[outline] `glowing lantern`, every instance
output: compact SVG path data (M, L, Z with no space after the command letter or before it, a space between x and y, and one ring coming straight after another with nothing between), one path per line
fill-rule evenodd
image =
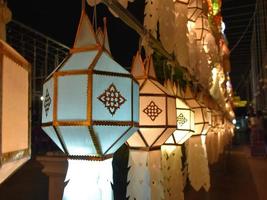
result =
M1 104L0 109L1 117L0 122L1 126L0 137L0 184L20 167L28 160L30 159L31 149L30 140L30 99L29 97L31 93L30 88L30 74L31 68L29 63L18 53L4 41L0 40L0 69L1 73L0 92L1 90L0 99Z
M203 0L190 0L188 7L188 19L191 21L195 22L199 16L203 11Z
M99 33L100 43L95 35L94 31L84 9L83 9L75 41L74 46L69 55L60 65L46 80L43 87L43 94L44 98L42 118L42 128L47 134L59 147L63 151L72 158L102 161L111 158L113 154L137 129L139 118L139 87L137 83L130 73L112 59L107 49L105 39ZM92 165L92 168L98 168L98 176L103 176L101 165L99 162L99 167L94 167L95 163L91 162L85 166ZM70 193L65 190L64 195L65 199L71 199L68 194L73 194L75 186L69 187L68 186L64 189L73 188ZM70 172L77 172L70 181L71 184L78 175L78 171L69 169L67 177L71 177ZM93 199L99 199L93 194L84 194ZM97 185L98 178L94 179L85 180L90 181ZM69 166L75 166L74 162L70 159ZM105 181L107 188L111 187L109 182ZM91 171L88 166L88 173L96 173ZM88 189L88 193L93 191ZM111 165L112 162L107 162Z
M195 114L194 112L187 104L182 98L181 91L179 87L180 86L172 85L174 86L166 87L173 91L176 98L176 122L177 126L175 131L174 132L168 139L164 144L165 145L180 145L184 143L187 139L191 137L192 133L193 135L195 131ZM168 80L166 85L171 85L170 80L169 82Z
M196 98L192 93L191 89L188 87L187 87L184 95L184 99L185 101L194 112L195 114L195 130L194 135L201 135L206 134L210 126L209 125L210 122L209 121L208 111L207 107L203 104L196 100Z
M176 128L175 99L156 79L152 58L146 59L146 69L145 67L140 54L137 53L132 66L132 73L138 81L140 85L140 105L139 109L140 117L139 129L127 142L130 148L129 163L130 169L128 175L129 183L127 187L127 195L132 199L164 199L163 192L161 169L161 162L160 160L161 156L160 147L175 130Z
M146 70L142 62L142 58L138 52L134 61L132 69L132 73L138 81L140 85L140 109L139 107L140 118L139 129L127 142L130 148L146 148L149 150L159 148L166 140L176 129L175 106L175 97L165 88L157 81L155 73L152 58L148 59L146 65Z

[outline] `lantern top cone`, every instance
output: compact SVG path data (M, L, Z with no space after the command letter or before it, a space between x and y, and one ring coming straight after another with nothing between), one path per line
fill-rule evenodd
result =
M152 57L147 58L144 63L141 57L140 53L137 53L133 61L132 69L132 73L139 83L140 87L140 105L139 109L140 117L139 129L132 137L128 139L127 143L130 148L145 150L157 149L162 145L173 132L176 128L175 109L175 97L165 88L157 81L153 63Z
M43 87L43 93L44 99L43 103L42 124L42 128L48 135L59 147L62 151L71 156L94 156L103 158L114 153L137 129L139 118L138 110L139 106L139 87L137 82L129 72L112 59L110 54L106 28L104 28L104 32L98 30L96 35L86 14L84 9L83 9L74 44L69 54L66 58L54 71L46 80Z

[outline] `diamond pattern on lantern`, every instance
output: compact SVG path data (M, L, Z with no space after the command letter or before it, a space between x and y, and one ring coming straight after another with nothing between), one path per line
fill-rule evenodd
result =
M152 100L150 103L143 111L145 113L149 116L152 121L154 121L162 111L162 109L160 109Z
M105 91L105 92L101 94L98 98L105 106L109 111L111 115L114 115L116 112L126 100L120 93L117 89L115 85L112 83Z
M50 107L51 103L51 99L49 94L48 89L46 89L46 93L44 101L44 105L46 116L47 117Z
M181 112L180 114L177 118L177 122L180 126L184 125L187 121L187 120Z

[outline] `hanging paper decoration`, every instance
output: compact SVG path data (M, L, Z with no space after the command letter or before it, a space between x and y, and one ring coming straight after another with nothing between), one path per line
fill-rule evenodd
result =
M145 188L141 181L136 181L136 179L128 179L129 183L127 189L127 193L132 200L138 195L139 195L140 199L146 199L147 192L142 192L145 191L151 191L151 199L159 199L163 198L163 191L160 173L160 147L174 131L176 129L175 110L175 99L156 79L152 58L148 58L146 61L146 69L142 60L141 55L137 52L132 67L132 73L139 83L140 87L140 105L139 109L140 117L139 130L126 141L130 148L130 159L137 159L132 162L132 164L139 163L141 158L148 162L145 171L151 175L144 175L147 177L151 177L150 182L150 188ZM138 166L130 166L130 174L139 174ZM146 157L142 156L136 157L131 156L134 154L145 154ZM136 189L134 188L142 188L142 191L138 191L139 194L135 193ZM142 193L146 196L140 197ZM137 151L139 153L133 153Z
M175 56L180 65L185 67L187 68L189 67L188 40L187 33L188 35L187 23L188 19L187 18L187 11L188 13L187 5L187 1L175 1L174 5L175 19L175 34L176 32L174 39L175 46L174 50Z
M181 159L182 155L181 147L177 146L163 145L161 148L162 158L161 158L163 178L164 192L164 199L167 200L171 200L176 199L183 200L184 198L184 194L183 192L184 186L182 168L182 163Z
M188 20L195 22L200 15L203 11L203 0L190 0L188 7Z
M4 41L0 40L0 81L0 121L1 126L0 137L0 185L4 181L30 159L31 153L31 143L30 136L31 132L30 127L30 104L31 106L30 97L31 92L30 88L31 66L22 56Z
M144 15L144 26L149 33L156 38L157 38L157 28L159 17L159 0L146 0ZM147 56L151 56L152 55L154 51L153 50L150 46L149 43L149 39L148 37L144 37L142 40L142 45L144 48Z
M176 28L175 30L176 25L175 18L175 8L173 0L163 0L165 1L160 1L159 12L159 30L160 40L165 49L170 53L172 53L174 50L175 46L175 42L174 42L177 35Z
M201 137L197 137L192 137L189 139L188 146L187 163L188 161L188 174L190 182L193 188L197 191L199 191L202 187L207 191L209 190L210 186L210 179L208 163L207 157L204 147L203 149L203 145Z
M103 162L112 164L112 154L137 130L139 118L138 107L139 109L139 97L138 99L139 88L138 84L130 73L112 59L107 49L106 38L99 42L84 9L83 9L74 45L69 55L55 70L46 80L43 87L43 97L44 95L42 118L42 128L47 134L59 147L63 151L70 157L69 161L70 167L74 162L72 158L88 160L86 165L91 173L89 166L93 167L97 160L99 173L95 173L95 181L105 178L105 174L101 173ZM78 195L80 199L96 194L96 190L103 196L106 190L111 189L100 190L96 183L96 187L91 188L84 193L84 197ZM78 170L73 170L77 173L71 176L83 178L80 182L85 182L90 181L83 177L79 176ZM75 186L72 184L65 188L75 193ZM73 199L68 197L68 191L64 195L63 199ZM77 182L69 180L71 183ZM107 187L112 187L109 183ZM113 176L110 173L108 177Z

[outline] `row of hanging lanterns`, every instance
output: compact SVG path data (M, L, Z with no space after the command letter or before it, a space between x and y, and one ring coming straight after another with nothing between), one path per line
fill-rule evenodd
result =
M224 117L215 115L203 98L196 96L196 91L192 91L192 87L187 86L183 91L180 85L169 80L165 81L165 87L158 82L154 68L152 56L147 56L144 62L139 52L135 55L131 74L112 59L109 48L106 29L102 32L95 33L83 7L80 21L74 45L67 57L45 81L43 91L44 96L42 118L43 129L48 135L69 158L69 168L66 178L69 182L65 188L63 199L68 200L79 196L83 199L112 199L112 156L122 144L126 143L130 150L129 163L130 169L128 175L127 195L132 199L162 199L175 193L175 184L167 180L168 172L167 168L172 164L167 159L173 155L172 160L178 164L173 166L173 177L177 177L182 185L181 147L186 141L188 148L187 160L188 168L188 176L192 186L198 191L203 186L207 191L210 186L208 163L208 158L204 139L214 132L220 133L221 141L228 141L225 132L226 127L231 127L231 123L225 123ZM202 28L198 36L202 40L204 36L203 24L207 23L207 17L202 13L203 1L175 1L188 5L188 15L195 25L193 29L198 32L196 21L200 20ZM84 185L90 185L90 190L76 185L81 185L81 179ZM179 185L179 193L182 197L183 186ZM211 156L211 161L216 160L216 156ZM85 170L79 170L79 166L83 166Z

